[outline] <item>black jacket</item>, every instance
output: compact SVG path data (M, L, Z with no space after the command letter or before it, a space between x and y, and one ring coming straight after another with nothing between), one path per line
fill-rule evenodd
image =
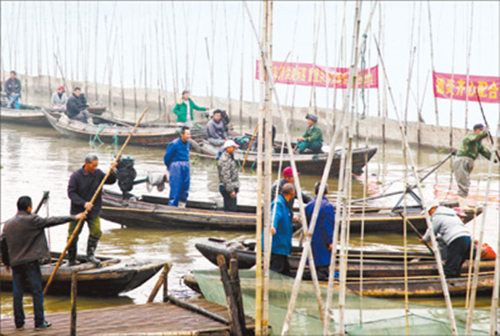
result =
M71 200L71 206L70 213L74 215L84 211L84 204L90 201L105 175L105 174L102 170L98 169L93 173L87 173L84 169L84 165L79 169L72 174L69 181L67 190L68 196ZM90 212L88 213L86 218L90 220L99 216L102 205L102 193L99 193ZM106 181L106 184L112 184L116 182L116 173L111 173Z
M5 91L8 96L9 96L13 93L21 94L21 90L22 86L21 85L21 81L17 78L13 79L9 78L10 79L7 79L4 85L5 85Z
M271 191L271 200L272 202L275 198L276 192L277 187L278 189L278 194L281 194L283 187L287 182L283 177L282 179L278 180L275 181L272 186ZM314 200L312 198L303 192L302 193L302 198L304 205L307 205L310 201ZM290 202L288 204L289 208L293 210L294 200L297 199L297 192L294 185L295 192L295 196L294 199Z
M86 109L87 107L87 103L86 99L82 93L79 98L74 94L72 94L69 98L66 105L66 112L69 118L73 118L78 115L81 111Z
M37 215L31 214L24 211L19 211L15 216L7 221L4 226L2 236L3 243L2 246L2 258L5 264L12 266L16 266L31 262L45 257L49 255L48 247L44 229L53 226L65 223L75 219L75 216L67 216L43 218ZM7 250L8 257L5 255Z

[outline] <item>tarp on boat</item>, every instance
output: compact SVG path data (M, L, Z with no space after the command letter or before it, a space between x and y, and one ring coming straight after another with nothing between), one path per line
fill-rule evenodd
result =
M404 302L400 300L391 300L363 297L350 293L346 293L345 300L345 329L349 335L399 335L406 334L406 327L404 309ZM313 284L302 281L290 327L294 335L319 335L324 333ZM418 304L410 304L410 335L434 335L451 334L447 312L444 307L434 307ZM294 279L270 271L269 290L269 324L272 328L272 333L276 335L281 334L281 330L286 314ZM192 271L204 296L207 300L226 306L227 302L220 278L219 269ZM255 316L255 270L240 270L239 274L245 313L251 316ZM488 334L489 326L489 310L475 309L473 331L474 335ZM465 324L467 311L463 309L454 309L459 335L465 334ZM336 330L338 318L338 291L334 291L333 296L331 332ZM321 287L323 302L325 302L327 287ZM362 313L363 323L360 323L360 307L362 307Z

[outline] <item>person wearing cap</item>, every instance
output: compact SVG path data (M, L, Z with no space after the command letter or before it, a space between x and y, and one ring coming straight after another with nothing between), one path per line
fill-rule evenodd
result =
M222 111L218 109L213 112L213 116L211 120L207 123L206 128L206 132L209 143L215 146L220 146L224 144L228 138L224 123L222 119Z
M295 189L294 182L293 171L291 167L286 167L283 171L283 178L274 182L271 189L271 200L274 200L276 196L276 192L278 192L278 196L280 194L284 185L288 183L292 184ZM305 205L312 201L312 198L303 192L302 193L302 200ZM294 189L294 197L288 205L290 209L293 209L294 201L297 197L297 193Z
M453 165L454 176L458 186L458 191L457 193L460 207L466 207L467 205L466 199L468 195L470 183L470 175L473 169L475 160L478 156L480 154L489 160L491 156L490 150L481 144L481 141L488 136L488 132L482 124L476 124L473 128L473 132L469 132L464 138L458 151L456 160Z
M313 234L311 240L311 249L319 280L324 280L328 279L330 261L333 237L333 232L335 220L335 208L328 200L326 196L328 192L328 187L326 184L323 196L319 195L320 182L315 183L315 190L316 198L307 204L305 211L308 225L310 225L314 208L319 198L320 202L320 206Z
M306 118L308 126L305 132L302 137L298 138L297 146L296 151L298 153L304 153L307 149L315 153L320 152L323 144L323 139L322 132L317 123L318 119L316 115L311 114L307 114Z
M75 87L72 94L67 101L66 106L66 112L67 116L71 119L77 120L86 123L93 124L92 119L87 109L88 105L85 97L83 93L81 93L81 87Z
M21 81L17 77L16 71L12 70L10 73L10 77L6 80L4 85L6 94L8 98L7 108L11 108L20 109L20 105L19 100L21 96L21 88L22 90Z
M66 107L67 101L68 99L66 95L64 86L60 86L56 89L58 90L52 94L51 101L51 107L53 110L62 111L62 112L66 111Z
M186 126L192 126L194 119L193 110L205 111L209 108L204 107L200 107L194 103L190 97L190 93L187 89L182 92L182 96L180 100L173 109L173 113L177 115L177 122L185 123Z
M432 228L435 235L440 237L440 239L446 246L446 261L444 267L445 276L449 278L455 277L459 277L462 265L467 258L469 258L471 243L471 238L470 233L461 219L459 218L454 210L447 207L441 206L437 202L433 202L428 207L429 214L431 217ZM426 232L420 240L430 242L430 232L428 228Z
M181 201L180 207L185 207L187 201L190 185L190 172L189 153L191 146L189 141L191 136L189 127L183 126L181 129L179 138L176 139L168 144L164 157L164 162L169 173L169 179L170 191L168 204L171 206L178 206Z
M286 275L290 275L290 267L288 257L290 255L292 242L293 230L292 219L293 221L293 212L289 209L288 204L295 196L295 189L292 183L288 183L283 186L280 194L277 199L272 201L271 206L271 213L274 213L272 225L270 229L272 237L270 269L273 271ZM264 237L264 230L262 236L262 241L265 242ZM265 244L262 244L262 250L264 250Z
M232 140L227 140L224 144L223 148L224 150L221 156L219 157L217 166L219 179L219 190L223 197L224 201L224 210L233 212L237 211L237 194L239 191L239 168L238 164L234 158L234 152L238 145Z

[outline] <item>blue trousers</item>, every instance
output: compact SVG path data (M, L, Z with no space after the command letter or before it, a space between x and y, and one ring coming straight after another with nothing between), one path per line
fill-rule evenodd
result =
M16 94L8 96L8 105L6 105L10 108L20 109L20 104L19 102L20 94Z
M43 324L44 320L44 307L43 309L44 300L42 284L42 278L40 268L38 261L34 261L32 262L12 267L13 281L13 300L15 324L17 328L24 326L25 318L23 306L23 298L26 282L29 283L32 293L35 319L35 326L39 326Z
M169 204L171 206L178 206L179 201L183 202L187 201L190 184L190 166L188 161L177 161L170 164L169 171L169 183L170 187Z

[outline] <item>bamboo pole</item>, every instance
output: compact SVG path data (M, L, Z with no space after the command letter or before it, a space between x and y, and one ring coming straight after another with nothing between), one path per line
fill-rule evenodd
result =
M172 1L171 4L172 9L171 12L172 21L173 33L172 39L173 39L173 47L174 56L173 60L175 60L175 77L174 75L176 85L175 86L175 92L179 92L179 82L178 69L178 65L177 58L178 60L177 45L177 38L176 29L175 16L177 15L173 15L176 13L174 5L174 1ZM177 102L177 99L174 100Z
M409 312L408 289L408 272L407 249L407 222L408 224L407 215L407 206L406 191L403 195L403 234L404 256L404 291L405 313L405 321L406 335L409 336ZM404 145L403 140L401 144L402 148L404 168L404 185L407 186L408 184L408 172L407 153L406 148ZM409 87L408 89L407 95L409 95Z
M432 25L431 12L430 5L430 1L428 0L427 3L428 15L429 29L430 49L431 63L432 71L434 74L435 70L434 55L433 40ZM435 95L434 97L435 114L436 120L436 126L440 127L439 126L439 120L438 103L437 98Z
M468 126L469 100L469 94L470 72L470 64L472 45L472 38L474 13L473 8L474 10L474 3L472 2L470 3L471 9L471 13L469 29L469 34L467 46L466 67L466 88L465 92L466 96L465 103L465 116L464 129L466 133Z
M45 295L66 253L69 247L72 243L79 231L83 223L83 219L80 219L71 236L68 241L66 246L62 252L56 265L50 276L44 289L43 294ZM133 128L130 132L129 135L118 153L115 157L113 163L117 163L128 144L133 134L137 128L144 117L149 108L148 106L143 112ZM100 193L107 179L111 173L111 168L104 177L90 201L91 204L93 204ZM85 210L85 214L87 214L89 210Z
M474 263L474 272L472 282L472 291L471 289L469 304L467 317L466 330L465 334L470 336L473 320L473 315L475 306L477 285L478 285L478 275L480 264L480 253L476 253ZM488 199L493 171L493 165L495 158L492 152L489 162L486 189L484 199L484 209L482 215L479 231L478 247L481 247L483 243L486 218L490 206L488 203ZM494 286L496 289L496 295L493 291L492 298L492 305L496 299L498 305L498 268L495 266L495 278L497 282ZM497 124L496 136L494 138L493 149L498 148L498 138L500 135L500 121ZM491 324L496 318L490 320L490 332L494 328ZM496 266L498 266L498 255L500 250L497 250ZM494 307L492 306L492 312Z
M230 119L232 118L231 103L231 77L232 55L232 50L230 50L229 39L228 34L228 30L227 21L228 23L226 8L227 4L225 7L224 5L225 29L225 33L226 51L227 63L226 61L227 67L227 105L226 110L227 108L227 114L229 115Z
M189 23L186 14L186 7L190 4L186 2L187 3L184 3L182 7L184 19L185 35L185 43L186 47L185 58L185 72L184 87L189 90L190 89L189 74L189 47L191 46L189 42Z
M498 335L499 330L497 313L498 311L499 294L498 294L500 290L499 286L500 282L500 252L500 235L500 229L498 229L497 240L497 252L495 266L494 279L494 283L491 302L490 317L490 335ZM498 131L497 134L498 137Z
M29 103L29 93L28 76L30 73L29 60L28 45L29 39L27 38L26 37L24 45L25 63L25 71L26 75L24 81L24 93L25 97L23 97L27 103L28 101ZM28 21L27 17L24 17L24 35L27 36L28 28L27 29ZM26 10L27 3L23 3L25 12Z
M243 133L243 89L244 89L243 85L244 81L243 82L244 74L244 51L245 31L244 26L245 28L244 21L244 9L242 4L241 9L242 10L241 17L241 52L240 57L241 55L240 74L240 90L239 111L239 115L240 133Z
M476 225L477 219L476 212L474 212L474 216L472 222L471 242L470 246L469 263L467 277L467 281L465 308L469 308L470 290L471 283L472 277L472 268L474 261L473 262L474 254L474 238L476 235ZM477 184L478 188L480 184L480 179L478 179Z
M191 70L191 87L193 86L195 82L194 79L196 64L197 58L198 60L197 53L198 43L195 43L194 48L193 58L193 62ZM194 41L198 41L199 33L200 19L201 11L198 12L195 37Z
M124 33L123 22L123 17L120 17L121 36L120 43L120 56L118 57L120 72L121 99L122 105L122 118L126 117L125 116L125 99L124 78L124 52L125 54L124 47L124 38L123 31Z
M77 290L78 272L77 270L73 270L71 274L71 312L70 331L70 335L72 336L76 336L77 332L76 327L77 329Z
M95 101L97 102L99 99L98 91L97 76L97 61L98 49L99 23L100 22L99 15L99 2L96 3L95 25L95 35L94 39L95 43L94 48L94 91ZM135 70L134 72L134 90L135 88Z
M158 105L158 114L159 112L158 118L160 119L161 118L162 108L161 93L162 89L162 77L161 79L162 72L162 68L163 62L160 61L160 47L159 38L158 25L156 19L154 24L155 28L156 40L157 62L157 69L156 73L157 79L157 83Z
M366 203L363 203L362 208L361 223L360 246L360 305L360 323L363 324L363 269L364 245L365 223L365 217ZM363 198L365 198L367 193L368 177L369 173L368 169L368 165L365 166L363 189ZM365 141L365 147L368 147L368 135ZM365 156L365 161L368 162L368 153Z
M314 10L313 21L314 19L313 28L313 36L315 36L313 42L313 73L316 73L316 68L318 44L320 27L320 23L321 17L318 9L318 16L316 19L316 3L314 6ZM313 78L313 84L311 87L310 93L309 110L315 114L317 114L316 86L316 78ZM313 110L311 111L311 107Z
M454 89L454 85L453 85L451 89L450 99L449 100L450 104L449 119L449 148L452 149L453 147L453 107ZM456 26L456 4L454 5L453 28L453 36L452 40L453 40L451 68L451 79L454 84L454 80L455 71L454 73L455 57L455 48ZM450 161L450 171L453 171L452 161ZM452 180L452 178L449 179Z
M217 3L215 6L215 11L213 6L213 2L211 2L211 20L212 26L211 24L212 32L211 41L212 57L210 60L210 106L212 107L216 106L214 104L214 61L215 47L216 25L216 21ZM207 55L208 53L208 43L207 45Z
M416 51L416 47L414 44L414 36L415 14L415 1L412 7L412 13L410 38L409 59L410 60L408 68L407 87L406 97L405 101L404 118L405 134L407 134L408 120L408 107L410 95L411 80L414 61Z
M452 334L457 336L457 331L456 324L447 283L444 274L441 256L438 247L435 234L434 233L426 204L423 204L424 212L428 229L429 230L432 243L432 248L435 256L444 296L450 321ZM411 151L405 133L404 135L403 127L395 102L390 85L389 84L385 66L378 42L374 37L378 54L383 70L385 80L388 84L388 90L391 100L398 122L401 134L405 144L405 148L407 149L408 157L414 178L418 180L418 176L413 159L411 155ZM423 199L423 192L421 186L417 184L418 193L420 198Z
M325 118L327 126L326 135L327 139L330 139L331 135L331 129L329 126L329 119L327 118L328 114L329 104L329 92L330 78L329 73L330 75L328 52L328 34L327 23L326 8L326 4L325 0L324 0L322 4L323 8L323 18L324 28L325 50L325 88L325 104L326 102L325 111Z

